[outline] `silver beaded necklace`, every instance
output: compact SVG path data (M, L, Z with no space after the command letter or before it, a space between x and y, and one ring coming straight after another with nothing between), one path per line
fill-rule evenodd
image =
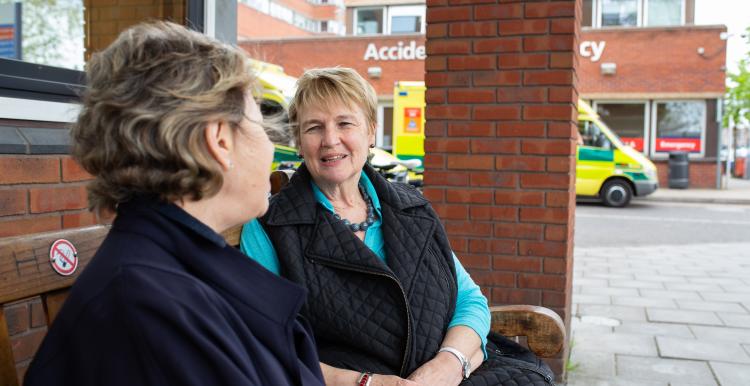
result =
M352 223L347 219L342 219L340 215L334 212L334 218L340 221L349 228L352 232L365 231L375 222L375 218L374 207L371 199L367 193L362 185L359 185L359 190L367 206L367 217L364 222L358 223Z

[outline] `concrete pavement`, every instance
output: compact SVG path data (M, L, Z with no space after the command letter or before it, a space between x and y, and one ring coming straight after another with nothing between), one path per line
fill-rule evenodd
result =
M701 203L744 204L750 205L750 180L732 178L727 183L727 189L676 189L660 188L651 195L641 198L635 198L635 200L658 201L678 202Z
M575 368L569 372L568 386L611 386L640 385L645 386L750 385L750 240L746 243L679 245L614 248L593 247L576 249L574 279L571 365Z

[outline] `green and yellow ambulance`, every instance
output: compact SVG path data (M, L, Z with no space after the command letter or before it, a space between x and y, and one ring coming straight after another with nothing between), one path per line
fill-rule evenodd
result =
M656 168L652 162L638 151L622 143L616 134L603 122L592 108L585 101L579 101L578 108L579 145L577 146L576 187L576 196L600 199L606 206L619 207L627 206L633 196L645 196L654 192L658 187ZM424 101L425 87L423 82L397 82L394 89L393 124L393 154L401 160L415 159L424 160Z
M576 195L584 197L599 197L606 206L621 207L627 206L633 196L645 196L654 192L658 187L658 179L655 165L641 153L633 148L622 143L617 135L601 120L596 112L585 101L579 101L578 129L579 143L577 147L576 184Z

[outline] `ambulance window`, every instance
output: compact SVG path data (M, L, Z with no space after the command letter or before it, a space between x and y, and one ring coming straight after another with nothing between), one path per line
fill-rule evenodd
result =
M608 149L612 148L610 142L600 128L592 121L580 120L579 119L578 126L579 133L584 146L598 147Z

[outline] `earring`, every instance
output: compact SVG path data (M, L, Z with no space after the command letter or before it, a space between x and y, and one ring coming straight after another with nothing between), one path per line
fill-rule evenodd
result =
M304 159L304 156L302 154L298 153L297 156L299 159Z
M370 148L374 148L375 146L375 144L370 144L369 146Z

